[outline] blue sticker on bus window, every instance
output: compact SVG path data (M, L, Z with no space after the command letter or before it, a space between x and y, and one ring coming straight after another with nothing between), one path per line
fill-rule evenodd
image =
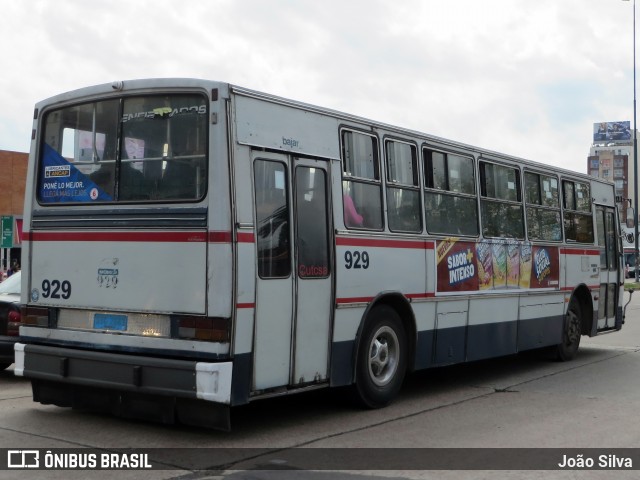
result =
M45 144L42 160L41 180L39 190L39 198L42 203L80 202L111 201L112 197L47 144Z

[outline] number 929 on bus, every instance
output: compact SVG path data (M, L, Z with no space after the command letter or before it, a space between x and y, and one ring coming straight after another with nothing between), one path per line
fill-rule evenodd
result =
M67 280L62 281L55 279L51 280L47 279L44 279L41 284L42 296L43 298L60 299L64 299L66 300L70 298L72 290L71 283Z

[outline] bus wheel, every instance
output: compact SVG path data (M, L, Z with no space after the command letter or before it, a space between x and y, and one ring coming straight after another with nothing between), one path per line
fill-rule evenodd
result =
M398 314L393 308L385 305L379 305L372 310L368 316L359 345L356 368L356 378L355 391L357 400L367 408L379 408L387 405L394 399L402 385L406 369L407 359L407 344L405 330Z
M557 345L557 359L561 361L567 361L572 359L575 355L579 346L581 337L582 315L581 309L579 304L574 297L569 304L565 318L563 334L561 343Z

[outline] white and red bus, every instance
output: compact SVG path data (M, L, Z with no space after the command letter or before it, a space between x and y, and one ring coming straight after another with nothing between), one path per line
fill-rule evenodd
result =
M621 233L623 253L623 263L626 273L627 278L635 277L635 263L636 265L635 256L635 232L633 227L628 227L624 222L621 226Z
M15 373L32 380L34 400L45 404L105 410L121 416L229 428L229 408L261 398L323 387L350 386L365 407L382 407L394 399L407 372L552 346L563 361L575 356L581 337L622 328L622 252L613 185L581 174L218 82L182 79L157 79L119 82L69 92L36 104L24 216L23 273L23 325L16 351Z

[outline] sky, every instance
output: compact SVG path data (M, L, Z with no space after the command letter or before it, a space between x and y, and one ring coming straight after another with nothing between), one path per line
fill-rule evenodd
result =
M0 0L0 150L29 151L34 103L60 93L87 86L137 78L192 77L227 82L536 161L585 172L595 122L633 120L633 1L617 0L149 0Z

